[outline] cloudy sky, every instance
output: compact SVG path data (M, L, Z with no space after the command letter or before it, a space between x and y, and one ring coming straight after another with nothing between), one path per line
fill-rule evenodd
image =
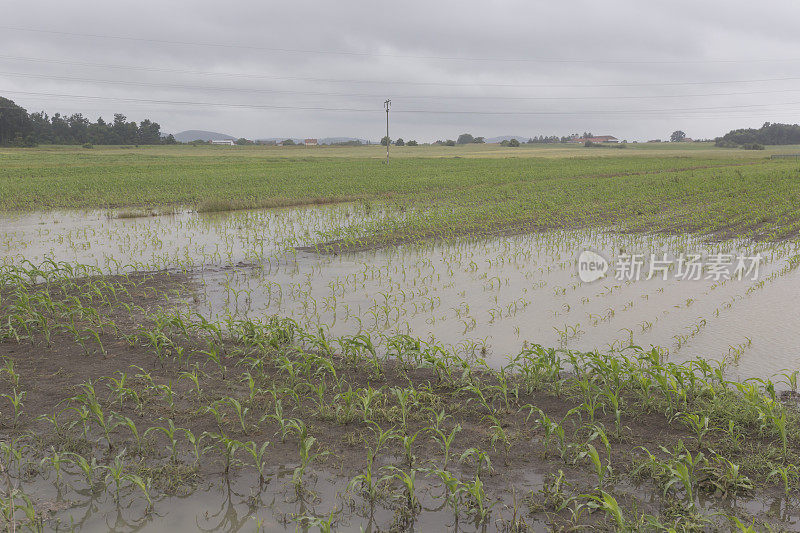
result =
M0 93L31 111L82 113L94 120L120 111L133 120L150 118L160 123L165 133L201 128L250 138L347 136L380 139L384 128L383 100L392 98L392 136L426 141L456 137L462 131L484 136L558 134L587 131L630 139L667 138L675 128L694 138L714 137L736 127L759 126L764 122L800 122L800 2L682 1L521 1L357 2L171 1L101 2L40 0L8 3L0 20Z

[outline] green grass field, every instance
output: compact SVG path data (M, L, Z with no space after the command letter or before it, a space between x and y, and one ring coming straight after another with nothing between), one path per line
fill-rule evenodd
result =
M106 147L90 149L75 147L50 147L0 150L0 211L66 208L118 208L184 206L206 211L357 201L380 202L403 211L403 223L392 221L386 227L368 229L373 241L393 242L453 233L474 234L543 228L614 224L633 231L704 231L721 237L742 236L777 240L796 234L800 228L800 162L793 159L769 160L770 154L800 152L795 146L756 151L718 149L706 143L630 145L627 149L601 149L567 145L506 148L495 145L475 145L451 147L391 147L394 158L388 166L383 163L383 146L345 147Z

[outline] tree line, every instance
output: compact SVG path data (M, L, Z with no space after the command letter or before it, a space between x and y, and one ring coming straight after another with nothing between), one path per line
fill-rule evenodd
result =
M52 117L43 111L31 113L7 98L0 97L0 145L27 146L35 146L39 144L87 144L110 145L119 144L142 145L173 144L177 143L172 134L162 138L159 124L145 118L142 122L128 121L124 114L115 114L112 122L106 122L101 116L94 123L78 112L68 116L55 113Z
M781 145L800 144L800 125L796 124L786 124L765 122L760 129L749 128L732 130L723 136L716 139L716 145L723 147L732 147L750 145Z

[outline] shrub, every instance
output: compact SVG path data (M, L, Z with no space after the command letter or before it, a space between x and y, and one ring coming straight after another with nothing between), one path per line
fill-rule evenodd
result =
M766 148L762 145L757 143L748 143L742 145L742 148L746 150L763 150Z
M87 149L91 149L93 148L93 144L88 142L82 145L83 148Z

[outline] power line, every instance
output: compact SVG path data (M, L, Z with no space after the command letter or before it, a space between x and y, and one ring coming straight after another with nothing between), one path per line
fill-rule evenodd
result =
M294 76L281 76L234 72L220 72L165 68L88 62L57 59L0 55L0 59L15 61L80 66L84 67L195 75L208 76L237 77L255 79L264 79L290 81L306 81L320 83L371 84L458 87L524 88L614 88L659 87L730 84L741 84L788 81L799 81L800 77L783 77L728 80L690 81L666 82L559 84L531 84L458 82L425 82L405 80L382 80L325 78Z
M0 75L40 79L70 81L131 86L156 87L177 89L261 93L334 97L371 98L381 98L380 94L322 92L318 91L305 91L259 88L247 88L189 85L163 83L145 82L130 80L115 80L38 74L32 73L8 72L0 71ZM707 93L700 93L677 95L626 95L610 96L606 95L588 96L518 96L484 95L396 95L395 99L438 99L517 100L618 100L641 99L663 99L709 97L757 95L800 92L800 89L777 89L773 90L737 92Z
M720 63L725 64L781 62L791 62L800 61L800 58L707 59L647 59L621 60L570 58L490 57L472 57L398 54L364 51L355 51L304 49L258 46L233 43L218 43L213 42L172 40L101 34L71 32L10 26L0 26L4 30L34 33L40 33L73 37L154 43L158 44L235 49L298 54L336 55L366 57L455 61L551 63L602 64L685 64L689 63L706 64Z
M625 115L635 116L639 114L650 116L667 113L687 113L713 111L728 111L740 109L765 108L780 106L800 105L800 101L790 102L755 104L748 104L725 106L714 106L656 109L621 109L597 111L489 111L455 110L405 109L395 109L395 113L412 114L470 115L489 115L560 116ZM65 98L159 104L197 106L224 107L250 109L298 110L319 111L378 113L382 108L352 108L317 106L303 106L256 104L239 104L227 102L207 102L117 97L55 93L7 90L0 89L0 93Z

